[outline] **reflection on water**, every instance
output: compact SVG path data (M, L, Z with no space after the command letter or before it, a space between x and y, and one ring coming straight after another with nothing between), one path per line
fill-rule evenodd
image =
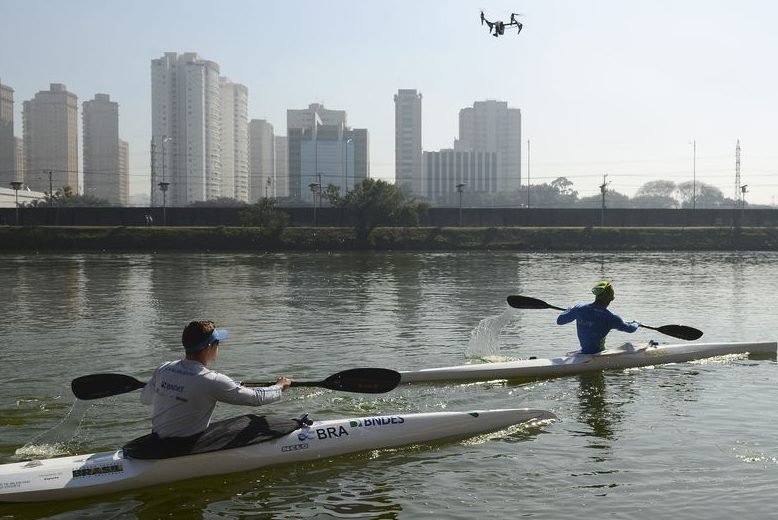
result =
M579 376L579 388L577 394L580 404L579 421L590 426L591 430L587 435L594 437L589 446L593 448L606 449L610 446L598 439L613 440L615 436L615 428L622 418L620 413L614 409L613 405L608 405L606 393L605 375L601 372L584 374Z
M322 253L264 254L111 254L5 255L0 263L2 361L0 368L0 463L11 462L17 449L47 434L66 437L71 433L57 430L74 401L68 385L74 377L97 372L118 372L145 379L158 364L179 356L181 328L191 319L210 318L232 331L214 367L241 380L268 380L279 373L316 381L345 368L368 366L407 369L461 364L467 352L488 349L506 357L554 357L578 348L574 329L555 326L555 311L508 311L505 296L524 293L564 307L586 297L593 282L604 277L616 282L618 314L652 324L684 323L704 330L704 341L764 341L778 338L771 302L778 290L778 254L772 253L384 253ZM778 480L774 436L775 362L728 359L601 373L532 383L403 385L389 394L372 396L305 389L289 390L284 400L262 409L264 413L292 417L308 411L315 419L429 411L525 407L551 409L560 420L549 426L421 447L389 450L179 483L69 503L0 505L0 517L21 518L306 518L506 518L518 515L563 519L580 518L582 503L593 516L616 517L629 510L633 518L730 518L730 513L758 519L772 506L770 484ZM82 453L110 449L149 431L149 411L133 393L92 402L74 437ZM643 328L631 336L614 331L611 342L668 340ZM220 420L236 413L221 404L215 414Z

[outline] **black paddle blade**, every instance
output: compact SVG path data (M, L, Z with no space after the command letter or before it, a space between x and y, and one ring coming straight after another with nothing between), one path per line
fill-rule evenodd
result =
M71 382L71 388L74 394L78 399L87 400L97 399L130 392L144 387L146 384L128 375L104 373L106 374L94 374L82 376L75 379Z
M549 309L566 310L552 305L551 305L544 301L534 298L518 295L511 295L507 297L508 306L521 309Z
M701 330L691 327L683 325L663 325L654 329L666 335L686 340L695 340L700 338L703 334Z
M400 373L393 370L381 368L354 368L337 373L312 386L320 386L331 390L340 391L362 393L384 393L393 390L399 384L401 377ZM294 382L291 386L295 386Z

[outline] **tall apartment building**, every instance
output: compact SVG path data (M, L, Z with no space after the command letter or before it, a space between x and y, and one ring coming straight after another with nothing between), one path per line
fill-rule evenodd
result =
M195 53L178 54L169 51L163 57L151 60L152 100L152 149L151 202L155 207L163 204L163 195L160 184L167 185L165 204L169 206L186 206L194 202L219 198L222 194L222 119L221 88L218 63L202 59Z
M249 146L248 123L248 89L243 85L231 82L226 78L220 78L222 117L221 115L222 132L221 157L222 167L222 174L221 197L233 198L243 202L248 202L250 197L249 174Z
M264 197L275 198L278 187L278 181L275 170L276 160L276 150L273 125L265 120L254 119L249 122L250 176L250 194L249 201L253 203Z
M21 180L17 171L15 158L16 146L14 131L13 92L12 88L0 82L0 187L9 188L11 182Z
M308 109L287 111L288 166L289 178L289 196L298 200L309 203L313 202L315 190L320 189L324 190L331 185L338 186L342 195L351 190L354 186L369 176L369 137L366 129L351 129L346 126L347 117L345 111L326 110L321 104L310 104Z
M275 136L275 189L274 196L279 198L290 196L289 181L288 158L288 140L287 136Z
M394 97L395 107L395 185L402 189L418 195L423 192L422 175L422 95L415 90L405 89L400 89Z
M51 83L49 91L39 91L32 100L23 102L23 125L24 147L26 170L23 182L34 191L49 192L52 188L55 192L65 186L70 186L76 194L79 190L78 177L78 108L76 95L67 91L64 84Z
M507 102L491 100L474 103L473 107L464 108L459 113L459 139L455 144L455 151L466 151L496 152L498 156L497 192L508 192L520 188L521 178L521 109L508 108Z
M121 170L120 163L119 112L118 103L110 100L110 96L106 94L96 94L93 100L85 101L82 108L83 130L83 146L84 194L106 200L111 204L120 205L128 205L128 173Z

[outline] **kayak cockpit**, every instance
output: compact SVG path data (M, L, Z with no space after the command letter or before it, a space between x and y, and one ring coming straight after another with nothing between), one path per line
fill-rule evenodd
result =
M141 459L163 459L230 449L261 443L281 437L312 423L306 414L299 418L287 419L248 414L212 423L206 430L194 436L161 438L155 433L148 434L130 441L122 447L124 458Z

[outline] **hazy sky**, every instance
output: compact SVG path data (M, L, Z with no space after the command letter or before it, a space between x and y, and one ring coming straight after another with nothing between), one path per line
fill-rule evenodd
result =
M582 196L596 194L606 172L612 189L630 196L647 180L666 179L682 182L692 179L693 141L697 142L696 180L719 187L728 198L735 195L735 146L741 140L741 184L748 184L748 202L774 204L778 191L778 75L776 64L778 3L764 1L670 0L639 2L620 0L478 0L394 0L390 1L342 0L271 1L131 0L0 0L4 28L0 32L0 80L14 89L16 135L22 137L21 104L52 83L64 83L82 102L104 92L120 105L120 136L130 143L131 193L148 192L150 121L150 61L166 52L193 52L220 65L222 75L249 88L249 117L270 120L279 136L286 133L286 110L304 108L314 102L347 111L349 126L370 130L371 176L389 180L394 178L394 95L399 88L417 89L423 96L423 148L429 150L451 147L458 132L458 111L478 100L497 99L523 111L523 184L527 175L527 138L531 141L530 171L532 184L567 176ZM512 30L495 39L479 21L480 8L491 19L508 20L511 12L523 13L524 30L518 38Z

